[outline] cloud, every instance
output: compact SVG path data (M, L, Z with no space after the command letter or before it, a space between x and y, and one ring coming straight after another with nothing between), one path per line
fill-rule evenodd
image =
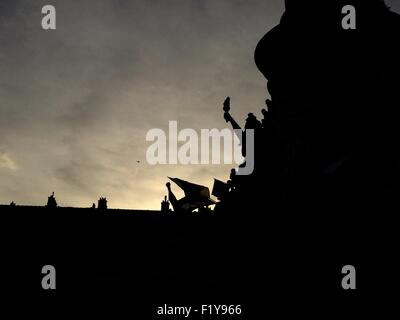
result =
M13 171L17 171L18 169L17 165L16 164L12 159L8 153L0 151L0 169L3 169Z
M71 0L51 0L57 11L57 31L43 31L40 26L42 6L48 4L48 0L1 0L0 6L0 147L0 193L0 203L9 203L12 199L18 203L42 205L53 190L60 205L89 206L101 196L107 196L111 207L147 209L158 209L166 190L167 176L178 177L211 187L214 177L225 181L228 177L232 166L149 166L145 160L146 150L149 145L145 139L147 131L154 128L167 129L169 120L178 120L178 129L191 128L195 130L226 127L222 110L222 102L228 94L232 99L232 115L242 124L248 112L259 115L267 93L265 80L254 64L254 48L263 35L279 22L283 9L283 0ZM400 5L398 0L385 1L398 13Z
M42 5L49 4L44 0L1 1L0 21L0 145L7 147L6 152L0 153L0 203L8 203L43 204L49 194L55 190L59 205L89 206L101 196L107 196L111 207L150 209L157 209L166 191L165 186L166 176L174 176L211 186L214 177L224 180L229 176L230 166L148 166L145 159L148 144L145 139L147 131L154 128L167 129L169 120L178 120L178 129L225 128L226 124L223 118L222 102L227 95L232 95L232 111L238 122L242 122L248 112L259 112L266 95L266 82L255 66L253 59L254 48L264 33L278 22L282 9L282 0L169 0L137 0L133 1L113 0L51 0L57 11L57 31L43 31L40 26Z

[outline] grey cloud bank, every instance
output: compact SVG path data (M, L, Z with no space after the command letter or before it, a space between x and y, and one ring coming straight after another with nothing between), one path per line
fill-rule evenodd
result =
M1 2L0 10L0 203L44 204L49 194L54 190L60 205L89 206L101 196L107 196L111 207L147 209L157 209L165 192L164 185L167 176L176 176L210 186L214 178L227 179L231 166L150 166L146 164L146 132L153 128L167 129L169 120L177 120L181 128L225 128L221 104L227 95L232 96L232 113L243 122L248 111L259 114L267 93L265 81L253 62L254 49L259 39L278 22L283 10L283 0L218 0L124 1L120 0L48 1L17 0ZM45 31L41 29L41 7L47 4L53 4L57 10L57 31ZM387 1L396 11L400 6L398 1Z

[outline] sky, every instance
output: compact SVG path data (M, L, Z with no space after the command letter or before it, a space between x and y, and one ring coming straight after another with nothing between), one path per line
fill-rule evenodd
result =
M259 117L267 96L266 81L256 67L254 61L254 50L261 37L278 23L284 9L283 0L22 0L1 0L0 5L0 203L14 203L30 205L44 205L53 190L60 206L88 207L100 197L105 195L111 208L158 209L166 191L167 176L177 177L212 188L214 178L227 181L232 165L149 165L146 161L146 151L150 144L145 138L149 130L159 128L168 131L168 121L178 121L178 129L191 128L196 130L228 127L223 118L222 104L226 96L231 96L232 114L242 124L250 111ZM42 30L42 6L52 4L56 8L57 30ZM385 1L395 11L400 12L400 0ZM173 186L178 196L183 195Z

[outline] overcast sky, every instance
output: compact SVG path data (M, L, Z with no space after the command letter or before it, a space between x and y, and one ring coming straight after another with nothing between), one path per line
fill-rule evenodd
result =
M283 0L22 0L1 0L0 5L0 203L44 205L50 192L55 191L59 205L88 207L102 195L108 198L110 208L159 209L168 175L212 187L214 177L224 180L228 178L231 165L151 166L146 163L145 153L149 144L145 139L147 131L154 128L167 129L169 120L178 120L178 128L223 128L228 127L223 118L222 103L226 96L232 96L232 114L242 123L249 111L259 115L267 94L266 82L255 66L253 56L256 44L265 33L278 23L283 10ZM41 27L41 7L46 4L55 5L57 12L57 30L45 32ZM396 11L400 11L400 1L386 1Z

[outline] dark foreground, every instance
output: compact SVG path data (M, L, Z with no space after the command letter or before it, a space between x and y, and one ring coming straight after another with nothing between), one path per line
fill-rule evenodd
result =
M280 315L321 312L328 314L352 307L357 313L379 301L393 298L398 278L398 234L393 213L334 214L324 213L270 213L251 211L242 216L233 212L231 216L177 216L152 212L108 210L104 212L88 209L29 207L16 207L2 206L1 210L2 258L2 288L4 305L12 306L13 312L31 312L37 310L58 319L58 314L78 312L82 306L92 315L110 312L116 319L122 311L129 319L184 319L184 315L162 316L157 314L158 306L188 306L200 310L202 305L241 305L241 315L191 314L189 319L266 319L277 311ZM341 283L344 276L341 272L344 265L353 265L357 271L357 290L343 290ZM43 265L53 265L56 269L56 290L42 290L42 269Z

